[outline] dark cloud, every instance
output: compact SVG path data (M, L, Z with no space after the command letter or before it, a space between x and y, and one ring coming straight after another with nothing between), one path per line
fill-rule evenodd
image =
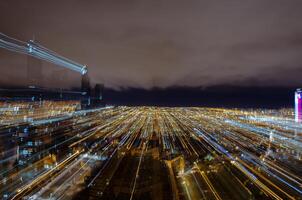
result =
M188 87L171 87L163 89L158 88L154 88L147 90L136 88L131 88L124 90L117 91L111 89L107 89L104 91L105 101L115 105L120 105L135 106L139 105L150 106L198 106L219 107L246 108L292 108L294 103L294 89L285 87L246 87L222 85L224 86L210 86L206 88Z
M89 66L89 74L93 82L104 82L107 87L117 88L122 87L133 87L150 88L154 86L162 87L179 86L200 86L205 87L224 84L233 85L282 86L295 86L302 85L302 22L302 0L247 0L215 1L211 0L197 1L164 0L154 1L141 0L113 1L92 0L88 1L78 0L69 1L55 0L50 1L30 0L25 1L11 0L0 2L0 22L1 32L25 40L34 37L47 47L79 62ZM12 76L15 84L25 84L25 57L13 55L0 50L1 82L12 82ZM54 68L48 64L44 64L45 79L44 84L55 85L50 77ZM68 87L79 82L79 76L72 72L68 72L68 78L65 83Z

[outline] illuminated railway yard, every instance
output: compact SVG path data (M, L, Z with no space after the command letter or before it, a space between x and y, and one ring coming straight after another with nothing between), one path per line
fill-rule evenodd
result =
M204 199L244 199L302 199L302 124L295 122L291 110L250 110L207 108L112 107L83 111L77 111L64 107L65 111L55 115L47 116L40 113L40 117L21 121L25 117L17 116L15 123L2 123L0 133L0 198L5 199L139 199L163 199L187 200ZM1 117L3 122L7 119L4 112ZM10 121L14 120L10 112Z

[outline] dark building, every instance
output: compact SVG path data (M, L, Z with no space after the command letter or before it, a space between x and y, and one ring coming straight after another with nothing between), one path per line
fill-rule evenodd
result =
M81 87L81 91L83 96L81 102L81 107L82 109L89 108L91 105L91 97L90 99L91 93L90 80L88 75L87 73L83 75L82 74Z
M104 85L102 84L96 84L93 91L91 93L91 101L92 107L96 107L103 106L105 105L103 97L104 89Z
M88 75L87 73L84 75L82 75L81 84L81 88L82 92L86 92L89 93L91 88L90 85L90 80Z
M103 100L103 96L104 86L103 84L97 84L95 85L94 94L94 98L97 100Z
M96 84L93 90L90 83L90 80L88 74L84 74L86 75L82 75L81 90L83 97L81 101L81 108L84 109L88 108L104 106L105 105L103 97L104 85L102 84Z

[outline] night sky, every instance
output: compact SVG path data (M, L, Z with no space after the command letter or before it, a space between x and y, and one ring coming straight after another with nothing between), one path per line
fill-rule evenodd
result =
M92 83L104 83L107 89L107 101L118 104L137 105L203 105L214 106L218 105L235 106L262 106L273 107L292 106L292 93L296 87L302 87L302 0L250 0L224 1L202 0L197 1L181 0L88 0L53 0L49 1L33 0L0 0L0 32L25 41L34 39L50 49L87 66ZM26 85L26 57L0 49L0 85ZM47 63L43 63L43 76L40 81L42 86L71 88L80 84L80 76L75 73ZM58 71L65 74L61 83L52 80Z

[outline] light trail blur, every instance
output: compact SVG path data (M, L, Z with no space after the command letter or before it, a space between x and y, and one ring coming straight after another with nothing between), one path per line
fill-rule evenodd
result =
M97 109L76 111L76 104L46 102L43 107L30 112L27 105L21 104L9 106L3 104L0 110L1 125L0 130L0 198L5 199L177 199L288 199L302 199L302 124L295 121L292 110L252 110L205 108L112 107Z
M29 55L38 59L44 60L51 63L61 66L80 73L83 75L87 73L87 68L86 66L73 61L62 56L53 51L50 50L46 48L32 40L31 40L27 43L14 38L8 36L0 32L0 48L3 48L8 50L11 51L23 54Z

